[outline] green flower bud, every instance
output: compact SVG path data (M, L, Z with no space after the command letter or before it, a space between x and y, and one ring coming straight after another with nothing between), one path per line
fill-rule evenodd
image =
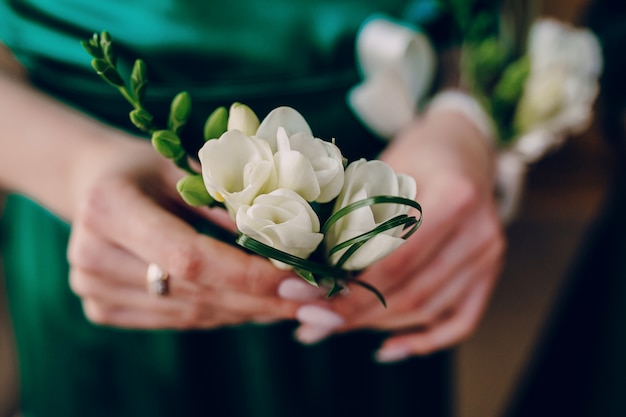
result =
M131 75L131 87L136 99L140 102L142 101L145 94L147 83L147 68L145 64L141 59L137 59L134 64Z
M201 175L189 175L179 180L176 186L178 192L185 202L191 206L195 207L204 206L212 206L216 201L208 194Z
M112 40L108 32L103 31L100 37L100 45L106 59L114 66L116 65L116 60L117 58L113 46Z
M105 59L95 58L91 61L91 65L102 78L109 83L117 87L121 87L125 85L123 80L115 68L112 67Z
M163 156L170 159L176 159L182 157L185 151L182 146L180 138L173 132L168 130L159 130L154 132L153 132L151 141L154 148Z
M83 40L81 44L88 54L95 58L102 58L104 57L101 50L99 46L96 42L95 46L91 41L92 40L87 41Z
M253 136L256 132L260 124L260 122L256 114L246 105L236 102L231 105L229 113L227 130L232 130L237 129L249 136Z
M213 139L219 138L227 130L228 120L228 110L224 107L218 107L210 114L205 123L204 130L204 139L207 141Z
M150 131L152 127L153 116L144 109L135 109L130 112L130 118L132 122L135 126L141 130L146 131Z
M177 94L172 101L170 109L169 120L170 128L176 129L180 126L184 125L188 120L191 113L191 98L188 92L184 91Z

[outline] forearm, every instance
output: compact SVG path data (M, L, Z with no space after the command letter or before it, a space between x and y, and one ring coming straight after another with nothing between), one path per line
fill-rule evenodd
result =
M19 76L19 72L6 63L10 61L0 59L0 145L5 152L0 153L0 189L18 192L29 196L66 219L70 219L75 208L76 194L81 176L81 171L89 159L87 155L95 156L102 151L109 138L116 136L114 130L39 92L29 85L26 78Z

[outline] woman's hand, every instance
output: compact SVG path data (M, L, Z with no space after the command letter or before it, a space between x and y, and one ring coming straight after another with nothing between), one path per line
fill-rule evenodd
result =
M352 285L348 296L332 299L328 305L318 301L319 307L331 308L336 315L325 320L332 326L298 314L303 324L298 330L299 339L306 342L314 342L334 331L347 331L362 328L389 330L395 332L383 345L377 357L382 361L400 360L414 354L425 354L454 345L471 334L479 321L500 270L505 244L493 197L492 156L487 142L472 125L459 114L447 111L438 111L424 117L393 141L381 157L397 171L411 175L417 180L417 200L423 206L424 224L398 250L365 270L359 278L380 290L387 300L386 310L372 293Z
M73 291L81 297L86 316L95 323L128 328L210 328L247 322L261 322L293 318L298 304L277 298L277 284L287 274L274 268L268 261L245 253L240 249L198 233L180 216L187 210L176 192L175 183L183 175L172 163L156 153L147 141L120 138L110 140L83 154L82 167L83 176L76 184L77 208L72 220L72 231L69 249L70 281ZM146 271L149 263L155 263L169 274L169 294L160 297L149 294L146 289ZM219 217L218 209L196 210L195 215L202 214L208 219Z
M96 323L129 328L207 328L247 322L269 321L292 318L299 304L277 298L278 282L290 274L273 267L268 261L196 232L182 216L191 212L176 193L175 184L183 174L172 162L157 154L148 141L138 139L101 123L32 88L14 67L6 50L0 48L0 148L11 151L0 153L0 189L19 192L40 203L72 225L69 252L71 288L81 297L86 315ZM147 267L154 262L169 274L170 294L160 297L149 295L146 289ZM194 210L195 215L227 227L232 227L221 210Z

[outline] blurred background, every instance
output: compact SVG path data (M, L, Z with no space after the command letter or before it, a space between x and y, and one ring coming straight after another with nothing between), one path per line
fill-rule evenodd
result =
M489 308L476 334L458 348L456 359L456 390L458 417L498 417L502 415L530 361L531 354L553 306L555 298L563 287L563 280L587 231L603 201L613 160L598 128L594 126L587 133L570 139L560 151L550 155L531 168L528 178L528 186L520 216L506 231L510 238L506 266ZM0 275L0 417L14 417L16 410L17 383L15 354ZM565 21L579 22L587 0L549 0L544 2L542 14L556 17Z

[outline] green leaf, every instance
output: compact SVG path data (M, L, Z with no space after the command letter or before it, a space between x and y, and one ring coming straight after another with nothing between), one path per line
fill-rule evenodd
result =
M376 204L401 204L410 206L416 209L420 212L420 224L421 222L421 217L422 209L420 205L413 200L397 196L375 196L357 201L342 208L333 214L325 223L322 228L321 233L326 234L332 225L343 217L360 208L370 206Z
M370 284L367 283L363 281L357 280L355 280L351 281L355 284L360 286L370 291L376 295L376 296L386 309L387 305L385 299L381 292L376 288Z
M329 256L344 248L349 247L349 248L341 257L335 266L341 269L350 256L351 256L362 246L368 241L377 235L386 231L400 226L407 227L412 227L409 233L412 234L419 226L420 221L415 218L404 215L400 215L382 223L370 231L338 244L329 251Z
M264 257L277 260L291 266L295 269L308 271L313 274L324 277L343 278L347 275L347 271L341 269L300 258L277 249L256 240L242 233L237 240L238 244Z
M335 295L339 293L345 288L344 286L340 284L338 280L333 280L333 285L330 289L326 295L327 298L330 298Z
M315 278L314 274L307 270L296 268L294 268L294 272L310 284L315 287L319 287L319 285L316 279Z

